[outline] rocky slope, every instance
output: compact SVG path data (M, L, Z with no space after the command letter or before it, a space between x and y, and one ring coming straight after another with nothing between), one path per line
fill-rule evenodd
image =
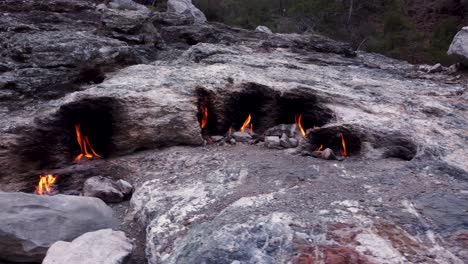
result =
M0 83L3 99L0 105L0 173L1 190L32 192L39 174L45 172L58 174L60 191L79 190L86 178L98 175L128 180L137 186L128 211L120 206L113 207L122 220L121 229L137 243L130 263L305 263L463 263L468 260L467 243L468 160L466 131L468 116L467 77L462 73L449 74L448 70L429 74L416 66L375 54L356 53L347 46L316 35L287 35L252 32L214 23L198 24L191 16L151 12L143 8L105 7L89 1L51 1L41 6L33 1L12 1L0 7L5 14L0 19L11 25L1 29L3 50ZM252 113L256 132L261 134L273 126L294 123L294 114L303 114L308 134L298 149L278 150L266 149L263 144L209 145L212 136L225 134L231 126L238 128L245 118L246 109ZM344 161L327 161L300 155L315 139L333 146L340 134L347 139L349 155ZM71 164L78 149L74 132L75 123L80 123L103 159ZM200 130L200 102L207 98L209 111L208 128ZM33 22L44 17L56 17L56 22ZM79 22L70 22L78 16Z

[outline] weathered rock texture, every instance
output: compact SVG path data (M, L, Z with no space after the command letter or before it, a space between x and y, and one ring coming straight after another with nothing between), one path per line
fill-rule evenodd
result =
M104 201L104 202L115 203L123 201L125 197L128 197L131 193L133 188L128 182L121 180L116 182L104 177L100 176L96 176L87 179L84 184L83 191L84 196L96 197Z
M103 171L117 179L124 178L137 185L124 229L139 241L132 263L173 263L202 262L229 263L339 263L350 258L358 263L464 263L468 258L465 251L467 222L458 212L466 212L467 200L468 158L466 133L468 101L466 76L447 75L444 71L431 73L423 72L416 66L375 54L356 52L347 45L316 35L263 34L213 23L197 24L193 17L171 13L139 13L135 10L103 8L97 16L102 25L85 23L86 27L95 28L100 40L104 38L130 48L144 62L113 72L100 83L82 86L53 100L31 101L10 97L28 107L16 109L11 101L0 109L0 165L2 188L26 190L42 171L93 170L74 179L79 181ZM298 138L299 149L281 150L240 143L233 146L202 146L209 135L227 135L229 130L237 131L250 113L256 134L273 148L284 148L290 138ZM77 123L102 158L69 166L79 151L74 128ZM317 150L322 145L344 161L316 159L299 155ZM200 108L204 101L208 111L208 122L204 129L200 128ZM299 114L307 136L299 135L294 124ZM346 140L347 154L342 154L342 140ZM9 76L16 70L7 70L1 77ZM151 56L157 61L147 62ZM23 89L15 89L20 96Z
M40 262L44 258L49 247L57 241L70 241L84 233L96 230L108 228L112 228L116 223L111 209L105 205L102 201L96 198L83 197L59 195L55 196L40 196L31 194L19 193L8 193L0 192L0 217L1 221L0 230L0 259L18 262Z
M468 26L466 26L461 29L456 35L453 40L449 48L448 53L449 55L453 55L457 56L462 59L461 63L462 62L468 66Z
M194 18L195 23L205 23L207 20L205 16L202 11L201 11L193 5L192 0L168 0L167 5L167 9L169 12L173 12L178 14L187 15Z
M114 231L110 229L104 229L99 231L89 232L82 235L70 242L59 241L55 243L50 247L42 264L61 264L65 263L72 264L94 263L105 264L124 264L128 259L133 249L133 243L127 238L123 232L119 231Z

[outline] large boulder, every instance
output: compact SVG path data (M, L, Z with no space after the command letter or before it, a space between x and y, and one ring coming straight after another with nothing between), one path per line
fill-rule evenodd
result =
M179 14L187 15L193 17L195 23L205 23L207 20L203 12L198 9L198 8L194 6L191 0L168 0L167 5L167 9L169 12L173 12Z
M456 56L460 58L462 63L466 65L468 65L468 26L465 26L457 33L452 42L450 46L448 51L448 55L452 55Z
M10 261L19 262L40 262L44 258L49 247L57 241L70 241L85 233L96 230L114 227L116 222L113 217L112 209L103 202L97 198L61 195L51 196L41 196L23 193L10 193L0 192L0 217L1 221L0 230L0 258Z
M103 264L119 264L126 263L126 261L132 252L133 248L133 245L130 239L128 239L122 231L114 231L111 229L105 229L87 233L75 239L71 242L58 241L51 246L47 252L47 255L42 264L60 264L64 263L71 264L96 263Z

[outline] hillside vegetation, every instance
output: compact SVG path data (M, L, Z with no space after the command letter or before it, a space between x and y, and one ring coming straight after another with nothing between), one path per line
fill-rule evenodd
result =
M202 10L210 21L217 21L236 26L252 29L259 25L266 25L276 32L290 33L295 32L300 33L312 31L324 34L335 39L351 42L355 47L418 63L424 62L428 63L441 62L447 64L452 63L445 53L453 37L461 27L468 24L468 0L360 0L254 0L193 0L194 4Z

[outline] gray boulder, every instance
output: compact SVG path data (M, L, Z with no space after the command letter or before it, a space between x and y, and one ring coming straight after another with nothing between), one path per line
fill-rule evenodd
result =
M125 197L129 195L132 191L132 186L128 182L121 180L115 182L107 178L100 176L96 176L90 178L86 180L84 184L83 191L85 196L96 197L106 202L115 203L123 201Z
M53 196L41 196L23 193L10 193L0 192L0 217L1 221L0 230L0 254L1 258L8 261L21 262L40 262L44 258L49 247L57 241L70 241L83 234L92 231L108 228L113 228L116 222L113 216L112 209L99 199L86 197L59 195Z
M460 58L462 63L466 65L468 65L468 26L465 26L457 33L452 42L450 46L448 51L448 55L452 55L456 56Z
M113 9L128 10L141 11L148 12L149 14L150 11L146 6L139 4L131 0L113 0L109 3L109 7Z
M255 30L256 32L260 32L270 34L274 33L268 28L268 27L260 25L261 26L257 26Z
M95 263L104 264L119 264L126 263L126 261L133 251L133 245L130 239L128 239L122 231L114 231L110 229L105 229L92 232L86 233L75 239L71 242L58 241L50 247L42 264L60 264L64 263L71 264Z
M193 17L195 23L203 23L207 22L207 20L203 12L198 9L198 8L194 6L191 0L168 0L167 4L167 8L168 12L171 12L179 14L187 15Z

